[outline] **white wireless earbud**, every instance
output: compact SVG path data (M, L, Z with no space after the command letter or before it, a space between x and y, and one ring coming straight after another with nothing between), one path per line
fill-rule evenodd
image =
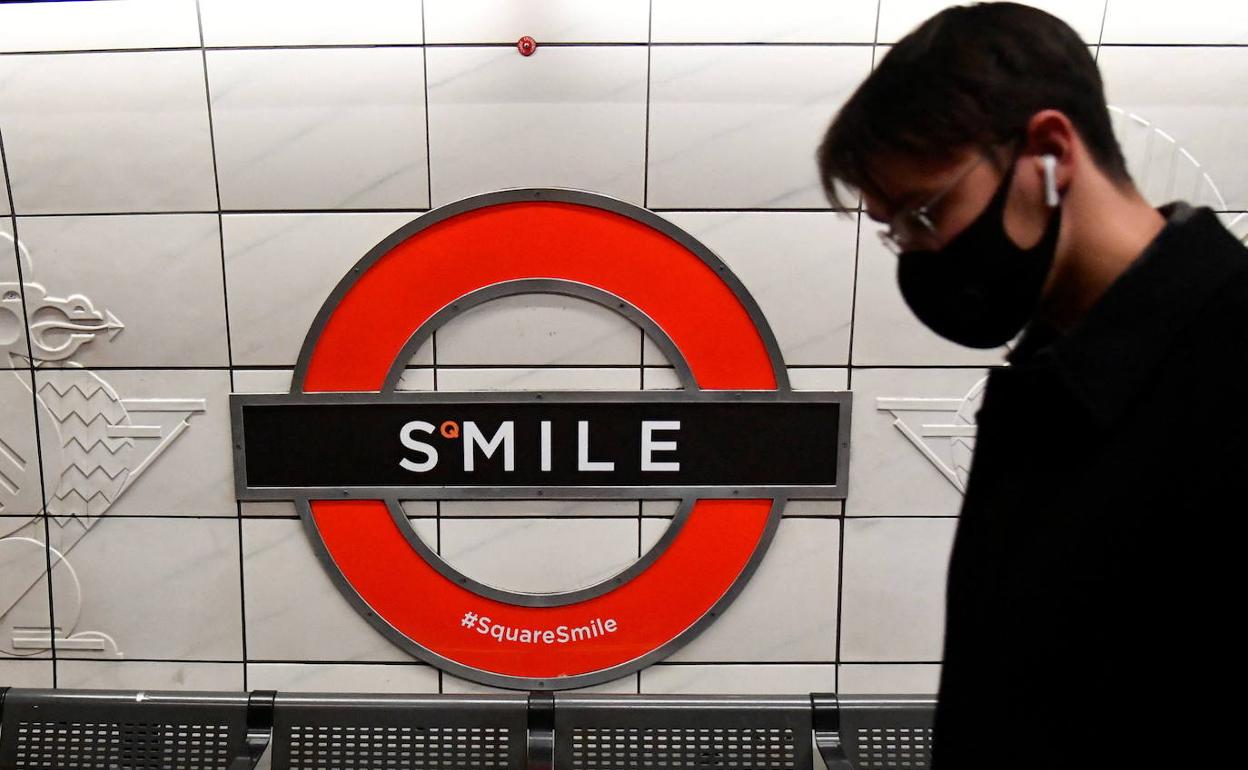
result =
M1051 154L1044 154L1042 160L1045 177L1045 195L1047 205L1051 208L1057 207L1060 201L1056 180L1056 157Z

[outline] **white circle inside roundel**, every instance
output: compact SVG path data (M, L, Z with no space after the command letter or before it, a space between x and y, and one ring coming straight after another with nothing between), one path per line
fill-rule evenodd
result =
M436 355L437 392L494 391L636 391L645 385L667 389L680 386L665 355L637 324L612 309L580 297L552 294L521 294L492 299L455 316L436 331L436 344L428 341L413 355L396 389L402 391L435 389L430 366ZM433 520L434 501L405 501L403 507L417 535L456 571L491 588L522 593L558 593L588 588L625 571L657 544L677 513L679 500L442 500L439 524Z

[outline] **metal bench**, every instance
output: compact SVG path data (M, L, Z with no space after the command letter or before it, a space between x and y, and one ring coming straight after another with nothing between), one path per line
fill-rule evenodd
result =
M702 768L733 770L813 770L815 749L830 770L919 770L930 766L932 699L907 696L644 696L559 693L400 696L396 695L167 693L41 690L0 690L0 770L149 770L247 770L254 767L271 741L271 770L663 770Z

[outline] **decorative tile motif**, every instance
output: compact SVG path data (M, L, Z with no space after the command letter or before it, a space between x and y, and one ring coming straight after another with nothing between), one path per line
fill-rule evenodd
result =
M58 217L22 217L17 221L23 247L23 270L32 323L46 331L36 334L36 341L43 346L78 335L94 335L99 344L82 345L71 351L73 363L88 367L203 367L228 365L219 227L215 214ZM47 292L64 298L68 293L88 298L82 317L74 317L72 303L50 299ZM93 301L101 318L96 320L89 311ZM62 358L49 361L58 366ZM56 314L47 305L61 309Z
M974 420L985 374L982 369L854 369L853 376L852 460L850 466L850 494L845 504L848 516L955 516L959 511L974 438Z
M76 652L121 655L116 638L101 625L79 624L84 593L89 596L98 588L80 583L79 571L84 561L90 564L94 547L77 548L158 458L189 428L191 419L207 410L204 398L123 397L107 378L126 381L125 373L89 371L74 360L81 349L122 332L124 326L109 310L97 310L85 295L51 296L41 284L28 281L23 285L0 285L3 295L25 294L31 321L28 350L23 339L7 339L2 352L13 365L31 368L13 370L5 385L8 416L0 433L0 570L6 575L0 595L0 654L23 655L43 653L55 643L64 655ZM43 437L36 454L31 413L25 405L31 406ZM47 614L49 569L56 620ZM24 247L18 250L29 267L29 256ZM89 619L98 608L86 608Z
M1248 47L1144 47L1116 46L1101 48L1098 58L1108 101L1129 115L1135 115L1162 131L1189 155L1212 180L1229 210L1248 211L1248 137L1239 129L1248 114L1242 95L1248 87ZM1175 187L1176 195L1199 195L1197 202L1211 202L1206 185L1179 181ZM1164 139L1153 143L1154 151L1145 154L1128 147L1124 148L1136 161L1132 170L1137 173L1164 148ZM1177 165L1176 173L1193 174L1183 165Z

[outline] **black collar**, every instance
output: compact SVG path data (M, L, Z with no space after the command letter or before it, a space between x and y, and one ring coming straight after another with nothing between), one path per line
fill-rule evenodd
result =
M1077 327L1064 336L1038 323L1033 323L1007 358L1014 368L1053 367L1066 385L1097 420L1106 425L1118 417L1159 366L1182 331L1231 277L1248 269L1248 251L1226 230L1211 210L1178 203L1159 208L1168 223L1128 269L1109 288Z

